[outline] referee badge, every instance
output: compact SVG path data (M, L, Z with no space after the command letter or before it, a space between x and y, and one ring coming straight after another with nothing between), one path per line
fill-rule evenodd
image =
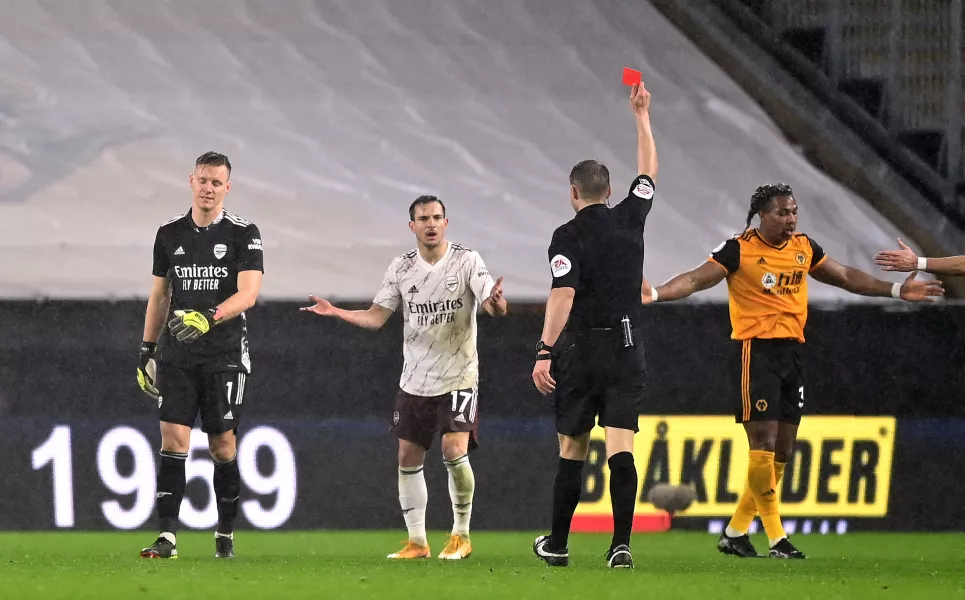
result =
M572 267L570 260L563 255L557 254L551 260L551 265L552 273L555 278L560 277L570 272Z
M393 412L393 426L397 426L400 420L400 415L398 411Z
M651 199L654 195L654 189L650 182L643 178L639 178L633 190L633 194L644 199Z
M216 244L213 249L214 255L219 260L223 258L226 254L227 248L225 244Z

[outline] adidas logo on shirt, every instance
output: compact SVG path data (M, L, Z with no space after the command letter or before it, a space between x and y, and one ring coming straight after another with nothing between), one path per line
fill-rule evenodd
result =
M757 262L756 264L761 265L766 265L767 263L763 256Z
M185 253L183 249L180 245L174 253L175 256L184 255Z
M413 294L418 293L418 288L414 285L409 288L408 293Z

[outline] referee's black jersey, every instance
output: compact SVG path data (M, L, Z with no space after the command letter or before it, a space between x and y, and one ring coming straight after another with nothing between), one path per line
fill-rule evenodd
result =
M653 180L648 175L639 175L632 184L626 198L612 209L603 204L590 205L580 210L572 220L556 229L548 250L554 288L571 287L576 290L567 330L573 333L592 328L620 328L623 317L627 316L634 327L639 327L642 310L641 291L644 256L644 231L646 219L652 206L655 189Z
M252 270L263 271L263 254L261 236L257 226L227 211L223 211L213 223L203 228L197 227L189 213L164 223L158 230L153 252L153 275L168 278L172 287L171 312L165 322L162 359L185 367L198 368L210 372L251 370L245 314L220 324L193 342L179 343L171 337L166 324L178 309L203 311L217 306L238 291L238 272Z

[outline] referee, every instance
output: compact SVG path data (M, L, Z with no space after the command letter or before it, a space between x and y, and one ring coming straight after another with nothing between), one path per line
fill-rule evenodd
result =
M650 94L641 84L632 86L629 103L637 121L639 174L625 199L611 210L607 205L611 192L608 167L592 159L578 163L570 173L570 199L577 216L554 232L548 253L553 280L532 376L540 393L553 395L561 453L553 491L552 534L538 537L533 544L534 552L550 566L568 566L568 538L572 517L580 498L582 469L588 453L590 433L597 419L605 429L614 529L611 545L606 556L608 567L633 568L629 545L636 497L637 477L632 451L646 375L643 348L637 332L641 318L640 294L644 256L644 226L653 201L658 162L649 117Z

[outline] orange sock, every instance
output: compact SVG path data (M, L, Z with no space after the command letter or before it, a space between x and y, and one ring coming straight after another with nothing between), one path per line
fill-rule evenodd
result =
M745 488L739 500L737 508L728 525L731 530L728 534L735 532L739 535L746 534L758 512L757 504L751 491L748 484L745 481ZM775 462L774 461L775 483L779 484L783 477L786 465L786 462Z
M751 491L747 483L745 481L745 487L738 503L737 508L728 525L728 535L735 533L738 535L746 534L757 513L757 504Z
M786 536L781 522L778 505L775 471L774 453L765 451L749 451L748 486L756 502L762 523L769 539L772 543Z
M779 485L782 480L787 462L779 462L775 461L774 464L775 477L776 489L779 489Z

